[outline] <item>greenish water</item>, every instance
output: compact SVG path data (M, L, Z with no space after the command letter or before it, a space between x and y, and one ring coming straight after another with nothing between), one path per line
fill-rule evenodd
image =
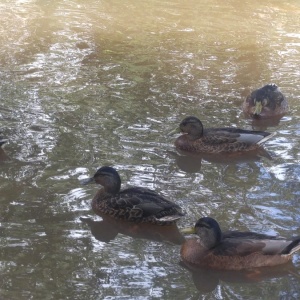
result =
M199 217L209 215L217 219L223 228L255 231L286 236L299 235L299 178L300 116L299 111L300 1L207 1L66 1L0 1L0 107L1 133L10 140L0 157L1 246L0 251L0 298L11 299L298 299L300 291L300 256L296 253L292 263L282 268L269 270L252 280L247 277L210 272L193 274L180 265L178 240L170 239L170 232L154 232L145 228L144 234L132 235L132 229L114 224L85 224L80 217L102 220L91 211L90 202L96 191L96 186L80 186L79 180L93 174L100 165L111 165L118 169L124 186L136 185L155 189L184 208L186 215L178 224L179 228L192 225ZM173 145L175 137L166 135L187 115L197 115L205 126L233 126L250 129L259 127L278 134L264 146L273 159L262 158L243 161L212 161L208 159L178 157ZM241 104L250 91L270 82L278 84L289 101L290 112L274 126L257 126L241 114Z

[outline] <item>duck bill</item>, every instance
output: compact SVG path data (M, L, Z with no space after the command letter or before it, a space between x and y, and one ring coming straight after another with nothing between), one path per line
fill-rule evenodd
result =
M80 182L82 185L86 185L91 183L95 183L95 181L94 177L90 177L92 178L88 178L86 179L80 180Z
M182 232L180 233L187 234L195 234L196 232L195 227L187 227L189 228L184 228L180 230Z
M181 131L179 127L178 127L174 129L167 134L167 136L171 136L175 134L181 133Z
M262 108L262 103L260 102L256 102L253 114L257 116L257 115L261 114Z

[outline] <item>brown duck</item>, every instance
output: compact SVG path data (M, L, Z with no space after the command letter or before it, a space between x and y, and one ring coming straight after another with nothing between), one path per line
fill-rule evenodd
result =
M199 267L204 267L222 270L237 270L248 269L257 267L272 266L283 264L291 260L293 254L300 249L300 236L289 239L251 232L230 231L222 233L219 224L213 218L205 217L198 220L193 228L184 230L181 232L190 233L196 233L198 238L187 239L181 248L181 258L185 263Z
M183 214L180 207L157 193L149 189L141 187L133 187L121 190L121 180L117 171L113 167L104 166L97 170L97 171L93 177L82 181L81 184L87 184L93 182L103 186L94 197L92 201L92 207L96 214L101 215L105 214L114 218L138 223L143 222L147 222L159 225L169 225L176 222Z
M287 112L289 108L288 103L285 97L281 92L279 88L274 84L269 84L255 90L249 95L248 95L243 104L242 107L244 113L254 118L267 118L278 117L282 116Z
M184 134L177 138L175 142L176 148L180 150L195 153L234 153L255 150L259 148L263 143L275 135L268 132L247 130L236 128L210 128L204 129L202 123L197 117L189 116L182 121L177 131L184 133Z

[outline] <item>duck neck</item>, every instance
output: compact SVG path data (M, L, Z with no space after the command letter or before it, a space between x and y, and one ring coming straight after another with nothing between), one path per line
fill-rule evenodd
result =
M221 242L222 234L220 228L201 228L197 233L200 238L200 242L202 245L204 247L208 249L214 248L216 246Z
M202 137L203 135L203 127L201 126L197 126L196 128L196 126L193 128L192 129L187 136L188 136L188 139L193 141L198 139Z
M201 132L193 133L193 134L191 133L187 135L188 139L192 141L194 141L201 138L203 134L202 131Z
M103 184L105 193L111 194L115 194L119 192L121 187L121 182L120 178L111 178L107 180L106 181L104 185Z

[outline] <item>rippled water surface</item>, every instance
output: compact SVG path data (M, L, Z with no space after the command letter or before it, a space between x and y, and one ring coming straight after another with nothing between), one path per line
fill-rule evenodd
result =
M286 236L299 235L300 123L300 68L300 4L298 0L236 1L154 1L37 1L0 1L0 107L1 135L10 140L0 154L1 224L0 273L0 298L9 299L300 299L300 256L296 253L292 263L284 267L247 274L226 274L214 272L193 273L181 266L179 253L181 237L177 229L134 228L129 225L102 222L91 210L90 202L98 187L80 185L78 180L93 174L100 165L111 165L118 169L124 186L137 185L154 189L183 207L187 215L178 223L179 228L192 225L199 217L209 215L217 219L223 228L255 231ZM206 126L232 126L276 131L277 135L264 146L273 160L267 158L230 161L183 157L176 152L173 145L175 137L166 135L187 115L197 115ZM290 103L290 112L276 124L254 124L241 113L241 104L250 91L270 82L278 84Z

